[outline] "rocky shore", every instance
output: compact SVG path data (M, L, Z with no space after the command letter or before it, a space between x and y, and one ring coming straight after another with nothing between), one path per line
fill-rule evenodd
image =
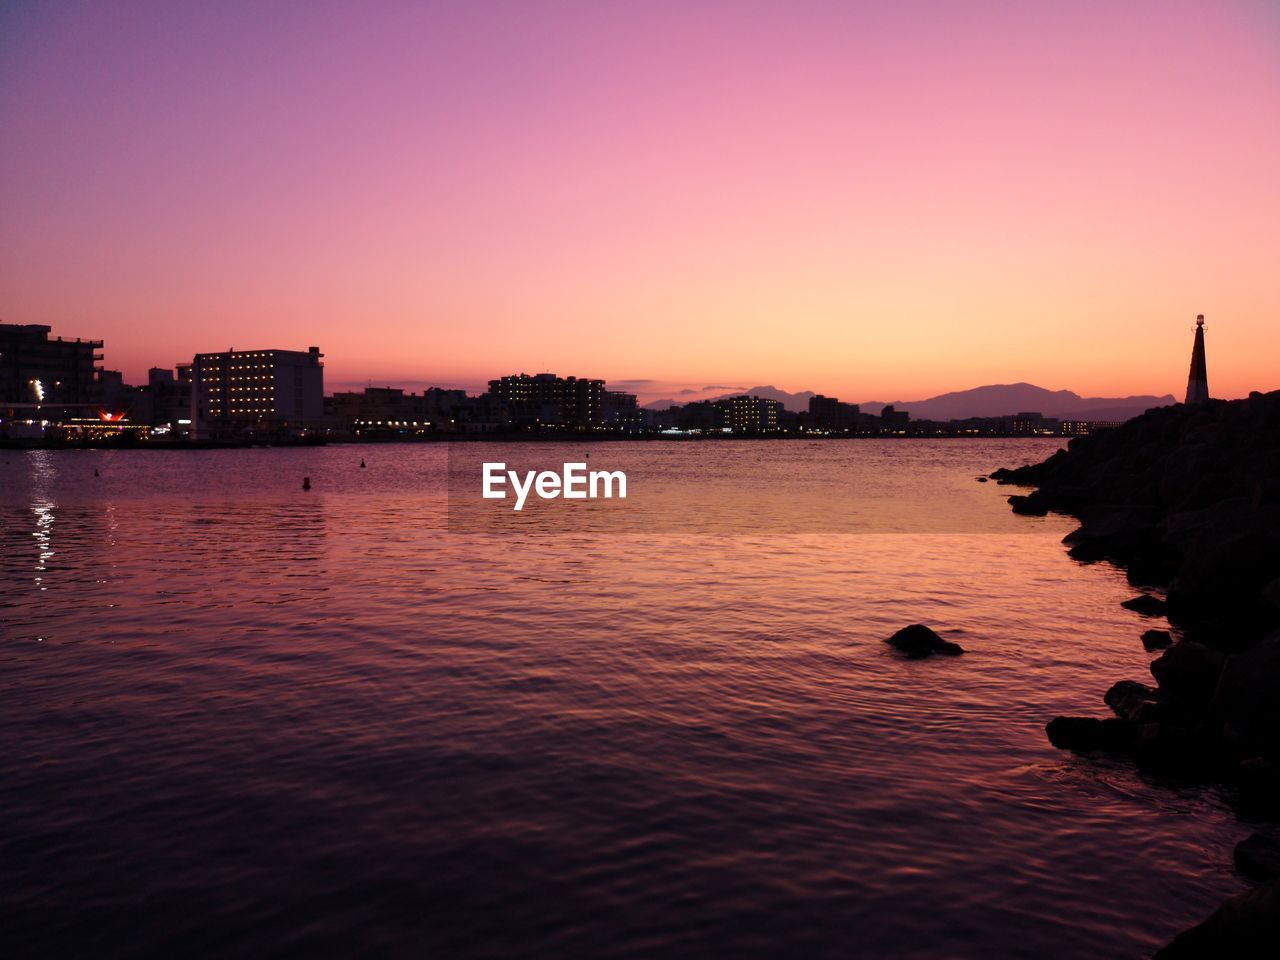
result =
M1266 821L1280 819L1280 395L1279 391L1239 400L1156 408L1114 429L1077 439L1043 463L992 473L998 482L1035 488L1009 499L1014 512L1038 516L1053 511L1078 517L1082 525L1064 539L1071 556L1085 562L1108 560L1124 568L1139 594L1125 605L1154 620L1136 642L1160 654L1150 663L1154 685L1123 679L1102 697L1112 717L1055 717L1045 728L1051 743L1064 749L1122 753L1141 766L1174 777L1218 783L1248 816ZM1239 844L1234 859L1242 875L1259 884L1165 947L1158 958L1280 956L1280 842L1264 830ZM1168 632L1157 618L1168 617Z

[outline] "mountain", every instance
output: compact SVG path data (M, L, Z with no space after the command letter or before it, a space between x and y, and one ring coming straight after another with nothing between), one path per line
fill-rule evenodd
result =
M1160 397L1143 395L1120 398L1085 398L1069 390L1053 391L1027 383L984 386L962 391L951 392L924 400L893 402L895 409L908 411L913 419L942 420L1001 416L1027 411L1039 412L1045 416L1063 419L1126 420L1154 407L1171 405L1177 401L1169 394ZM887 404L882 402L872 401L860 404L862 412L877 413Z
M962 391L951 392L923 400L893 402L895 409L908 411L913 419L947 420L974 417L993 417L1033 411L1048 417L1063 419L1124 421L1154 407L1171 405L1176 402L1172 395L1156 396L1141 395L1119 398L1085 398L1070 390L1053 391L1027 383L984 386ZM809 398L815 395L813 391L790 392L768 385L707 398L712 400L747 394L778 400L789 411L807 411ZM660 410L689 401L661 399L643 405L649 409ZM872 401L859 404L864 413L878 414L887 403Z
M812 391L803 391L796 393L790 393L770 385L753 387L745 390L703 398L707 400L717 400L729 397L747 395L776 400L780 402L786 409L797 412L807 411L809 398L816 394ZM644 404L645 409L661 410L691 401L686 400L660 399Z

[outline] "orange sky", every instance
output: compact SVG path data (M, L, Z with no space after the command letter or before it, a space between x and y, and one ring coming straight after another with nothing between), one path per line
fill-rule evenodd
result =
M657 383L636 388L651 397L689 386L773 384L860 400L912 399L979 384L1023 380L1091 395L1183 392L1195 313L1206 313L1211 390L1222 397L1280 385L1280 6L1262 2L1071 3L516 3L325 5L8 5L0 15L0 319L106 339L107 363L133 380L206 349L321 346L329 386L355 382L476 385L503 373L535 370Z

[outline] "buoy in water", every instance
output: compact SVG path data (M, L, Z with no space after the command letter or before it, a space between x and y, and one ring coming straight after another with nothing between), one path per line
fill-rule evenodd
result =
M309 476L303 477L302 489L305 491L309 491L311 488L311 482Z
M360 463L360 467L361 469L365 469L366 468L366 464L364 460L362 459Z
M98 477L100 476L99 471L96 467L94 470L94 477Z

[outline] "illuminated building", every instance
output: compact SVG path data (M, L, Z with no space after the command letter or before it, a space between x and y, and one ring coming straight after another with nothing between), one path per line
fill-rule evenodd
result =
M99 340L65 340L61 337L50 339L50 326L34 324L0 324L0 419L55 423L78 416L95 415L102 396L101 366L103 342Z
M554 425L578 427L587 427L603 423L605 418L606 391L603 380L556 376L550 373L543 373L532 376L522 373L490 381L488 394L505 406L512 421L528 425Z
M283 433L303 431L319 425L324 415L322 354L316 346L306 351L269 349L196 354L191 367L191 417L194 435L200 439L247 433Z
M778 430L778 421L782 406L778 401L761 397L744 395L721 399L714 402L720 416L721 427L734 433L759 433L772 432Z

